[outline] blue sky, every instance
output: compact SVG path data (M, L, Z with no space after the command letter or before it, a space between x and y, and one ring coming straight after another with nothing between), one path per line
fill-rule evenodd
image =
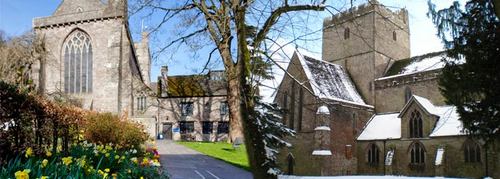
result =
M54 12L61 0L0 0L0 29L10 36L14 36L19 35L31 29L33 17L38 17L49 16ZM385 5L391 7L408 9L410 21L411 47L411 52L412 56L441 50L442 46L441 41L435 36L436 31L430 19L426 17L427 9L427 0L378 0ZM181 75L186 74L199 73L205 64L209 50L205 48L194 54L188 53L190 49L186 47L182 47L179 49L174 49L157 60L153 61L151 80L155 80L161 65L169 65L169 75ZM135 42L140 40L140 33L142 25L147 26L153 26L155 21L155 17L144 20L140 14L131 17L129 22ZM316 13L314 18L308 19L312 26L317 27L321 27L322 19L330 15L328 12ZM321 39L315 41L305 46L315 52L320 52L321 48ZM433 0L437 5L438 9L450 6L453 0ZM165 43L165 41L159 40L152 40L151 47L153 51L159 48L160 44ZM165 33L159 34L157 39L167 39L171 38L168 27ZM216 69L222 69L221 62L216 62L211 66ZM365 2L360 0L354 1L358 3Z

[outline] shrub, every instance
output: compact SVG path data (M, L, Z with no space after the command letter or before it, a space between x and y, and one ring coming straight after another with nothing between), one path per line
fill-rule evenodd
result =
M91 142L99 144L108 144L110 143L117 144L125 148L134 149L139 149L141 144L144 144L147 139L148 139L148 135L144 131L142 126L127 119L125 117L121 119L117 116L110 113L92 113L87 115L87 119L84 126L85 135L85 139Z

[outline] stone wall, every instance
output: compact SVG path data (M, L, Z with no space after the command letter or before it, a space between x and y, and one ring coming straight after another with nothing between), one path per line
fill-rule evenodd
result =
M229 114L221 115L220 111L221 103L226 102L227 100L226 96L214 96L210 97L201 97L159 98L160 104L159 103L160 108L158 126L158 130L159 132L163 131L163 123L172 124L172 128L173 140L183 140L185 136L183 137L178 130L179 128L179 121L194 121L194 133L189 134L187 135L193 136L195 141L223 141L227 139L228 135L226 134L218 134L217 131L218 121L229 121ZM180 105L183 102L193 102L193 111L192 115L186 116L182 116ZM213 122L213 129L212 134L202 134L202 121L209 121ZM153 111L156 107L152 107Z
M399 75L377 79L374 83L375 85L375 95L376 99L375 108L378 113L385 112L394 112L398 111L406 104L405 93L408 89L412 94L426 98L431 100L432 103L439 106L445 104L445 100L439 91L438 78L442 71L438 70L433 70L411 74L405 75Z
M295 159L294 174L303 175L321 175L320 168L325 167L329 169L327 173L333 175L352 174L356 173L355 139L367 121L373 113L373 109L369 107L343 103L326 99L318 99L312 92L311 87L298 59L294 54L287 70L298 82L298 83L288 76L284 77L278 89L275 102L287 111L284 116L282 122L291 128L296 129L297 135L286 139L293 145L289 148L283 149L279 156L280 166L285 170L288 166L287 157L290 153ZM316 114L317 110L322 105L328 105L331 114L328 118L331 131L329 142L331 145L330 149L333 153L333 156L313 156L312 153L316 142L314 138L314 129L318 126L319 115ZM300 100L300 93L301 89L304 96L301 105ZM300 110L302 110L302 118L300 118ZM326 157L328 162L323 162ZM304 85L303 87L299 83Z
M427 176L469 177L479 178L485 175L485 158L484 149L481 149L481 156L482 162L476 163L466 163L464 158L463 143L467 140L468 136L451 136L447 137L427 138L415 140L397 140L377 141L358 141L357 153L358 159L358 174L383 175L385 167L385 175ZM412 168L410 165L410 146L414 141L418 141L422 143L425 149L425 163L423 169ZM491 176L494 178L500 177L498 171L500 171L498 148L489 151L489 168ZM379 165L371 165L367 163L367 153L369 145L373 143L376 144L380 151L379 160ZM392 165L388 166L384 166L384 152L394 148L395 152ZM436 153L438 147L444 147L443 165L439 166L435 166Z

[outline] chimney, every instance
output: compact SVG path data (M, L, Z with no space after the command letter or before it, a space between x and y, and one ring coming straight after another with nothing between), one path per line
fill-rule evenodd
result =
M162 66L161 69L161 77L160 75L159 79L161 83L160 85L161 85L160 89L161 93L161 97L167 97L168 87L168 66Z

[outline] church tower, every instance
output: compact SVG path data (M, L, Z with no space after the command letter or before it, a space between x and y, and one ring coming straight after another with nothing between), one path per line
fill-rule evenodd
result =
M375 104L374 89L373 81L383 76L392 64L396 61L410 57L408 12L404 9L393 11L374 0L370 0L368 3L352 8L347 11L337 14L331 18L325 19L323 23L323 36L322 55L324 60L339 64L345 67L362 95L367 103L373 105Z

